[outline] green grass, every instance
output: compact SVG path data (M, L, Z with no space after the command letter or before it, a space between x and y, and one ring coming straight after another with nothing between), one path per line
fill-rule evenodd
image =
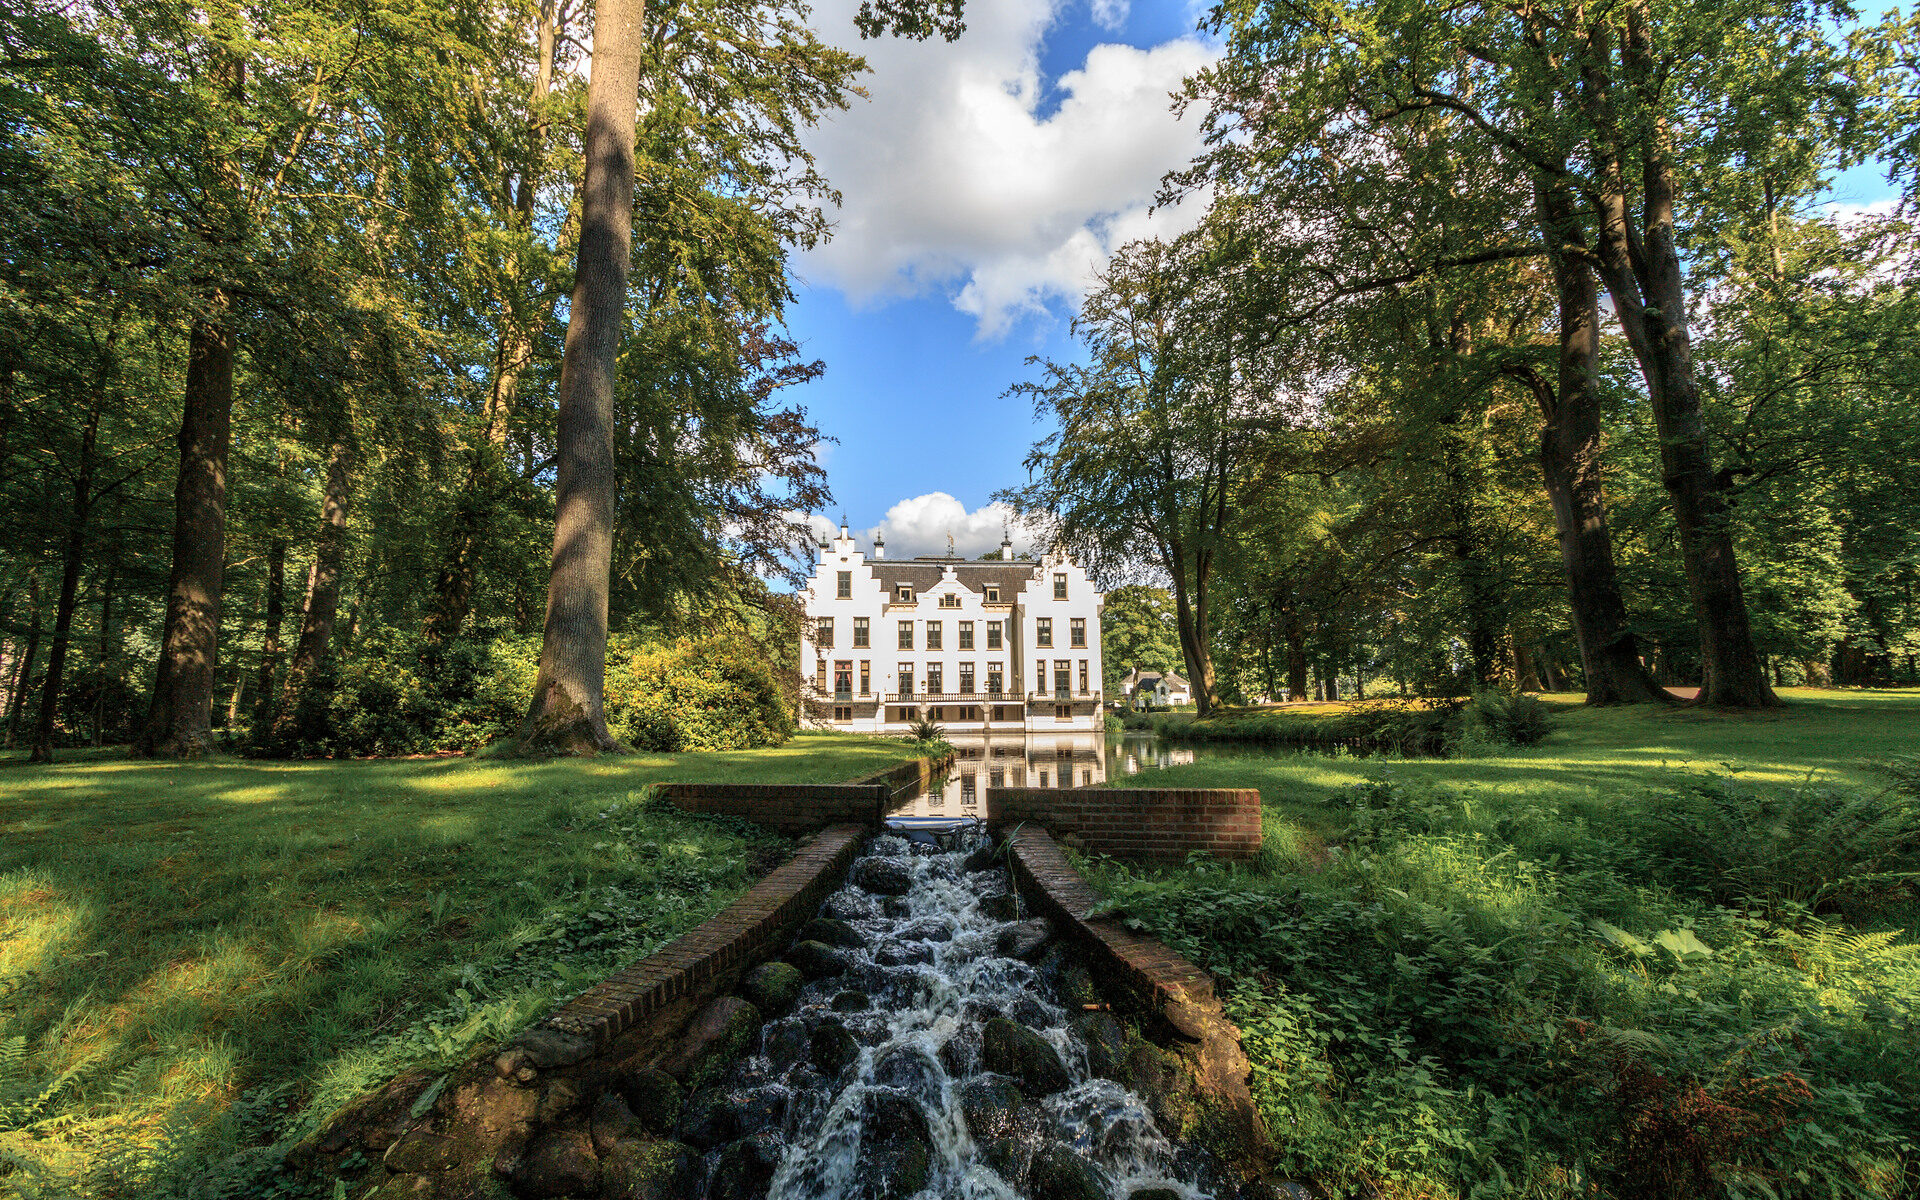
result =
M1620 794L1667 784L1704 772L1731 774L1743 782L1774 788L1813 779L1857 787L1885 786L1881 765L1892 755L1920 753L1920 689L1873 691L1783 689L1784 708L1752 714L1688 708L1586 708L1573 693L1543 696L1554 708L1555 732L1538 746L1509 749L1495 757L1429 758L1337 757L1312 753L1208 759L1154 774L1155 787L1257 787L1262 791L1266 840L1282 853L1297 844L1311 852L1320 841L1339 838L1348 820L1344 810L1328 801L1387 770L1397 779L1446 786L1496 812L1510 799L1561 805L1574 814ZM1292 706L1287 720L1334 719L1357 706L1343 703ZM1111 787L1140 782L1118 778Z
M903 743L808 733L778 749L541 762L461 759L294 763L235 761L156 765L109 752L76 753L49 767L0 758L0 1192L147 1196L191 1191L244 1168L222 1158L249 1145L299 1131L376 1082L412 1065L447 1065L710 915L787 854L789 844L751 826L642 805L646 785L656 781L835 782L886 768L911 755Z
M1884 769L1896 755L1920 753L1920 691L1788 691L1786 708L1758 714L1639 709L1588 710L1556 696L1556 731L1539 746L1444 760L1329 757L1217 758L1155 774L1159 786L1258 786L1264 799L1269 858L1251 869L1201 862L1159 873L1097 860L1088 867L1118 913L1213 971L1254 1062L1254 1093L1278 1139L1282 1172L1316 1180L1334 1197L1908 1198L1920 1193L1920 791Z

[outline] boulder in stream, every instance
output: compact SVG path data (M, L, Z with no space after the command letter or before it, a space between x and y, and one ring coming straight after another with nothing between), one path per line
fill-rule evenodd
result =
M652 1134L663 1136L671 1132L679 1122L685 1091L674 1078L657 1066L641 1066L629 1072L619 1081L618 1088L643 1129Z
M924 1189L930 1176L931 1152L927 1144L920 1142L907 1142L896 1146L864 1150L858 1167L854 1195L879 1200L907 1200Z
M830 946L848 949L862 949L866 943L864 936L847 921L831 917L817 917L808 921L800 930L797 936L800 940L814 940Z
M982 872L994 869L1001 865L1001 855L993 842L983 842L964 858L961 868L968 872Z
M1018 1085L1010 1079L987 1075L965 1080L956 1090L956 1098L970 1135L977 1141L1013 1136L1023 1110L1029 1107Z
M1127 1050L1127 1034L1117 1019L1108 1011L1083 1012L1072 1019L1070 1026L1087 1048L1088 1064L1093 1075L1123 1083L1128 1079L1124 1061Z
M593 1108L590 1120L590 1128L593 1145L597 1154L604 1155L617 1142L629 1138L638 1130L639 1122L626 1100L616 1091L610 1091L601 1095Z
M884 967L931 964L934 956L933 948L925 943L888 942L875 951L873 960L876 965Z
M741 995L763 1013L772 1014L783 1012L795 1002L804 983L804 978L798 969L786 962L767 962L754 967L743 976L738 989Z
M723 1073L745 1049L761 1023L761 1015L754 1005L739 997L722 996L709 1003L690 1023L679 1044L660 1064L664 1072L694 1088Z
M1029 1174L1028 1189L1032 1200L1107 1200L1109 1193L1102 1172L1090 1161L1066 1146L1055 1144L1042 1148L1034 1157Z
M835 995L831 1002L831 1007L834 1012L842 1013L866 1011L872 1007L871 997L866 992L854 990L843 990Z
M992 920L1004 922L1016 920L1019 915L1018 899L1013 893L1004 892L981 897L978 903L980 913Z
M708 1192L709 1200L758 1200L765 1195L781 1156L780 1142L771 1135L762 1134L732 1142L722 1150L716 1162Z
M1037 1099L1065 1089L1071 1084L1071 1078L1054 1047L1032 1030L1006 1018L993 1018L987 1022L983 1032L982 1063L987 1070L1014 1078L1027 1098Z
M837 1075L859 1057L859 1044L844 1025L837 1021L826 1021L814 1028L809 1040L811 1062L822 1074L830 1078Z
M683 1140L699 1149L708 1149L733 1139L738 1132L737 1109L732 1099L720 1088L703 1088L689 1097L682 1112L679 1128Z
M852 882L867 892L888 896L904 896L911 890L912 872L908 863L903 859L870 857L858 860L851 873Z
M784 956L785 960L811 981L841 974L846 970L846 961L840 952L821 942L813 940L803 940L794 944Z
M1032 961L1040 957L1052 937L1052 925L1043 918L1034 918L1012 924L1001 930L996 939L995 946L996 953L1025 961Z

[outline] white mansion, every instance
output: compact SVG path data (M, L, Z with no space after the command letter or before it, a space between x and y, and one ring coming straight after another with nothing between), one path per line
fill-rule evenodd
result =
M812 672L803 690L802 715L807 725L873 732L902 732L915 720L930 719L952 733L1102 730L1100 613L1105 598L1066 556L1049 555L1037 561L1011 559L1011 541L1002 541L1002 561L932 557L887 561L882 540L876 539L871 557L859 552L843 523L836 539L821 542L815 578L801 594L806 614L801 641L801 663Z

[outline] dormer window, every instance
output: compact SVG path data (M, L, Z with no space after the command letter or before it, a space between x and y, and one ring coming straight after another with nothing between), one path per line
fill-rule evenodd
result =
M957 608L961 607L961 598L956 594L945 594L940 597L939 607L944 608Z
M994 585L988 585L985 589L986 603L992 604L996 604L1000 602L1000 590L998 586Z
M896 601L904 603L911 603L915 600L914 587L910 584L899 584L896 588Z
M1063 573L1056 573L1053 577L1053 595L1055 600L1064 600L1068 598L1068 590L1067 575Z

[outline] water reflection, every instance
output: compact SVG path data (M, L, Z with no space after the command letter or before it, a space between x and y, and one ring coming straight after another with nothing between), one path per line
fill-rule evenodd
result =
M930 819L940 821L983 817L986 789L1004 787L1067 788L1088 787L1158 769L1194 763L1197 754L1192 747L1163 745L1156 737L1108 737L1093 733L1017 734L948 737L955 750L955 764L939 784L890 814L892 820Z

